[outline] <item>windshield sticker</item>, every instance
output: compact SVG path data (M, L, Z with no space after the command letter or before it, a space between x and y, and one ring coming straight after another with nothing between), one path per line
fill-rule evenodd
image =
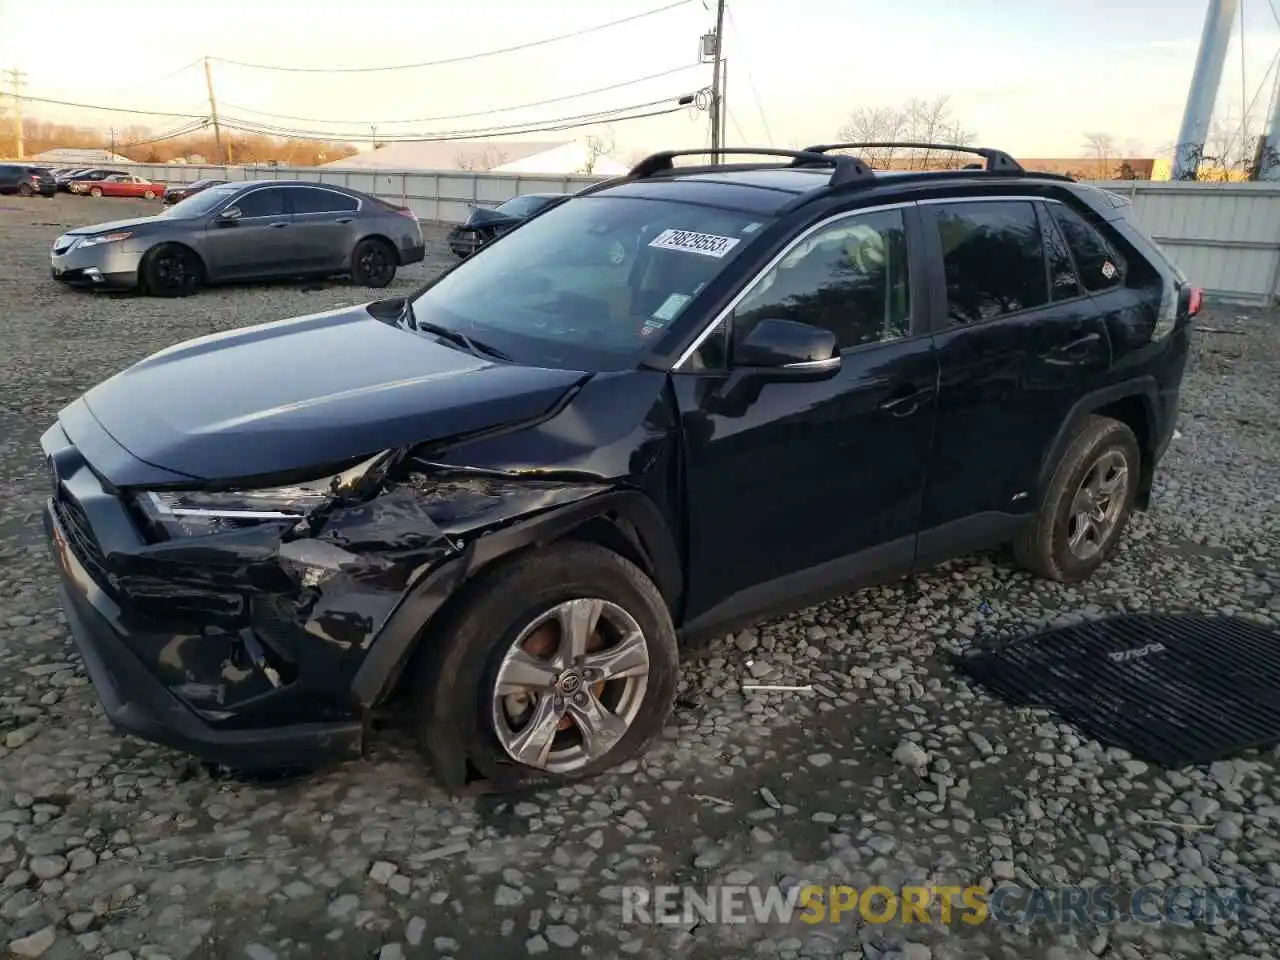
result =
M649 243L649 247L694 253L721 259L741 241L737 238L720 236L675 229L666 229Z
M646 338L665 328L666 322L662 320L651 318L646 320L639 333L642 338Z
M1101 271L1106 279L1110 280L1114 278L1118 272L1116 267L1109 261L1105 261L1102 266Z
M687 294L675 293L670 295L658 309L652 314L653 318L664 323L670 322L684 305L692 298Z
M755 232L761 228L762 223L758 222L753 222L744 227L741 232L745 234L750 234Z

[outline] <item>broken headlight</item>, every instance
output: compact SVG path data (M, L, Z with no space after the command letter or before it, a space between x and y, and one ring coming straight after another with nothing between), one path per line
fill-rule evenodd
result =
M378 480L389 462L389 454L383 453L364 461L342 472L313 481L270 488L217 491L176 490L172 491L142 491L135 496L135 502L150 523L171 538L198 536L241 530L261 525L296 522L332 500L358 494L366 480Z

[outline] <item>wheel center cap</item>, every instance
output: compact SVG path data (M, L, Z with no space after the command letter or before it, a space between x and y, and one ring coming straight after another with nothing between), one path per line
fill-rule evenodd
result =
M562 694L571 695L577 692L582 686L582 677L575 671L566 671L559 679L557 685Z

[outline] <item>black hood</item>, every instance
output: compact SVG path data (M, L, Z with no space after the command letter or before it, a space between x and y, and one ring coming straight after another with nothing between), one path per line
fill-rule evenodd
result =
M375 318L363 305L217 334L175 345L129 368L90 390L83 398L96 420L121 446L146 463L197 478L215 480L269 475L330 464L399 446L442 439L536 417L553 407L585 373L491 362Z
M470 228L481 227L498 227L514 225L520 222L525 218L512 216L487 208L478 207L473 209L463 225Z

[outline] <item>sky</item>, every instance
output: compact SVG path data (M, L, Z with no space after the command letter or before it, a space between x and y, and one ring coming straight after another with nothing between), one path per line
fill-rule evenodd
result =
M578 30L669 5L674 0L478 0L465 4L430 4L417 0L301 4L219 0L215 17L204 6L113 0L111 16L100 16L97 0L65 0L52 22L45 6L25 0L0 0L0 69L23 69L28 96L92 105L203 116L209 112L202 57L210 57L215 91L223 117L352 137L433 134L557 120L621 107L644 113L710 84L711 67L698 64L698 40L714 24L714 0L697 0L608 29L510 54L424 68L360 73L283 72L238 66L225 60L293 67L366 67L459 57ZM896 106L911 97L949 96L953 117L983 144L1038 158L1085 155L1085 134L1104 132L1142 156L1164 153L1176 137L1206 10L1206 0L963 0L729 0L724 38L730 142L786 146L833 139L851 110L865 106ZM1271 65L1280 44L1280 0L1242 0L1243 33L1233 36L1217 116L1238 127L1242 103L1258 95L1252 117L1263 124L1271 94ZM625 161L641 150L706 145L708 115L688 107L668 115L564 133L542 133L531 139L554 140L594 134L613 138L615 156ZM148 116L30 103L26 111L47 119L101 127L144 124L158 134L190 122L181 116ZM604 92L519 110L502 109L619 84L668 71L678 72Z

